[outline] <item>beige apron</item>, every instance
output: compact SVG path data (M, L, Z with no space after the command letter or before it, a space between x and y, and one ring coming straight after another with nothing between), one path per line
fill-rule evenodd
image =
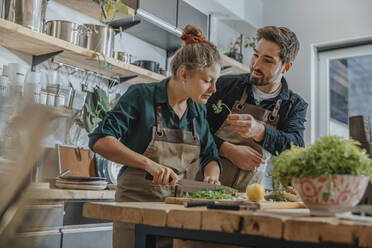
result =
M156 120L157 124L153 128L153 135L152 139L143 155L152 160L160 164L168 167L174 170L179 179L185 178L190 179L195 179L200 167L199 157L200 153L200 141L196 132L195 119L192 120L192 126L190 131L163 128L162 123L162 108L160 105L156 107ZM169 196L176 196L175 186L153 184L151 180L144 179L147 171L130 167L129 166L119 178L115 198L116 202L141 202L162 201ZM115 248L134 247L134 225L125 223L114 222L113 239L113 245ZM166 247L170 244L168 239L164 242L157 243L157 247Z
M246 103L247 98L248 96L247 87L246 87L240 100L235 102L231 113L238 114L250 114L257 120L271 127L276 128L279 118L278 113L282 99L277 101L273 111L268 110L251 104ZM253 177L255 177L255 172L251 171L246 171L241 169L235 165L228 159L224 157L221 157L223 168L222 174L220 180L221 184L232 187L240 191L245 191L247 185L252 182ZM248 139L241 136L233 130L226 120L217 131L215 135L224 140L236 145L246 145L250 146L262 154L264 153L264 149L251 138ZM264 171L266 164L261 164L259 168ZM261 180L263 175L263 171L261 177L257 181Z

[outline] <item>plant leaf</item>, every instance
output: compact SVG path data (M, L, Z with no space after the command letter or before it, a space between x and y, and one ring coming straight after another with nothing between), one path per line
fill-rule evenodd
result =
M121 2L122 1L117 1L115 4L115 8L116 12L121 13L127 15L129 15L129 10L128 6Z

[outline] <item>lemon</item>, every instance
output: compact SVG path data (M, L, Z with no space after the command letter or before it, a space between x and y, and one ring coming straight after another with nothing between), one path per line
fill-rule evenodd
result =
M248 195L249 200L258 202L262 200L264 197L265 193L264 189L261 184L256 183L254 184L248 185L246 189L247 197Z

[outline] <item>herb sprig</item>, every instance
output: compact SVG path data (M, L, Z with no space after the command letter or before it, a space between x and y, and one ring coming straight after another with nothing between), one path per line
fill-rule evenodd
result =
M214 114L218 114L222 112L224 106L229 112L229 114L232 114L232 112L230 108L224 103L223 104L222 100L218 100L217 103L218 104L213 104L212 106L214 113Z

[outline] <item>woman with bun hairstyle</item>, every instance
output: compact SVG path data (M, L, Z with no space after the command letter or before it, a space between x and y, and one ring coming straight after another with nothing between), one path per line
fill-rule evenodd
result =
M122 96L116 106L108 113L90 136L89 145L93 151L112 161L125 165L119 175L115 200L119 202L140 201L144 202L163 201L166 197L175 195L175 185L179 179L185 178L196 180L196 174L200 171L204 181L213 184L220 184L219 179L221 170L218 152L206 120L206 110L205 105L210 97L216 90L215 84L220 72L221 60L218 50L213 44L206 40L202 32L198 27L187 25L181 38L184 44L176 53L171 62L171 77L158 82L134 85L128 88L127 92ZM114 223L113 247L134 247L134 225L123 223Z

